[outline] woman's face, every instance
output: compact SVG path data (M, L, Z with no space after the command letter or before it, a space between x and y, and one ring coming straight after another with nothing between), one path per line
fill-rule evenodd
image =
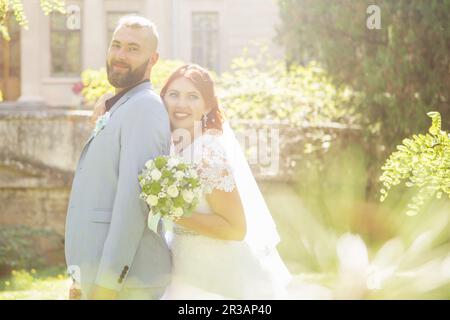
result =
M195 87L190 80L183 77L180 77L173 81L169 86L163 98L166 105L173 130L178 129L184 129L188 130L192 133L194 130L195 126L201 124L202 116L209 111L206 107L205 101L199 91Z

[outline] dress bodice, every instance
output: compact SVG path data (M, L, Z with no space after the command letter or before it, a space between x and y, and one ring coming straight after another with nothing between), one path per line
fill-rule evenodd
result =
M225 151L221 143L220 134L213 131L207 131L196 139L188 146L180 152L176 152L174 147L171 148L171 155L175 155L180 157L186 162L192 165L197 172L201 181L203 189L203 195L200 200L198 205L195 210L196 213L205 214L212 214L213 212L206 199L206 195L211 193L215 189L230 192L235 188L235 182L232 174L232 170L229 162L226 157ZM176 225L174 229L175 234L182 235L197 235L195 232L187 230L180 226Z

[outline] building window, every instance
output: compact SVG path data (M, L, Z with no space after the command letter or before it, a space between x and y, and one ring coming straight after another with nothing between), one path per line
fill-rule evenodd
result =
M192 12L192 61L204 67L217 72L220 70L219 49L219 14L216 12Z
M128 15L138 14L136 13L138 12L121 12L116 11L112 12L107 12L107 42L106 40L107 45L107 49L109 49L109 46L113 36L113 34L121 17Z
M71 5L66 8L67 13L63 14L54 12L50 14L50 33L51 55L51 73L55 76L79 76L82 70L81 51L81 30L80 26L81 20L81 13L78 5Z

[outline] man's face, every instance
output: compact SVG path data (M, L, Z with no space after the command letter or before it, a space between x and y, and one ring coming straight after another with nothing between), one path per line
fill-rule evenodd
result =
M135 29L124 26L118 29L114 34L108 51L107 62L107 71L108 79L112 86L116 88L123 89L132 86L141 80L149 78L151 68L156 62L158 57L156 52L152 52L150 45L149 31L145 29Z

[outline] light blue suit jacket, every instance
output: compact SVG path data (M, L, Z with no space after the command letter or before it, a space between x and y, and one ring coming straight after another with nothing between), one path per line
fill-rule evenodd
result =
M75 172L66 220L65 239L65 248L66 262L74 279L86 288L93 284L119 291L123 288L146 288L167 286L170 280L171 266L170 252L164 239L147 228L148 207L139 197L141 189L137 179L147 160L169 153L170 139L170 126L167 112L160 98L152 89L150 82L141 84L127 92L110 110L111 117L108 123L95 137L92 133L83 149Z

